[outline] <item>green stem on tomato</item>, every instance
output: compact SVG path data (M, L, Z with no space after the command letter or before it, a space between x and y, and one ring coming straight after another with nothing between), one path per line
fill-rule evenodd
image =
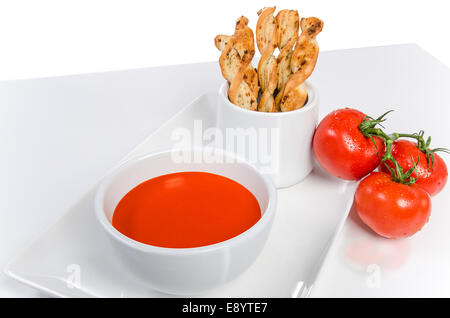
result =
M418 149L426 155L427 165L428 170L429 168L429 164L431 159L432 166L432 170L434 167L434 153L439 151L441 152L445 152L450 154L450 150L449 150L445 148L439 148L431 149L429 148L431 143L431 137L428 137L426 141L425 140L423 136L424 136L424 131L422 130L417 134L418 133L410 134L398 134L399 137L403 137L410 138L417 140L417 145Z
M385 116L394 110L390 110L387 112L375 119L367 115L360 124L359 129L364 136L371 139L379 153L374 137L379 137L384 141L386 150L381 160L386 167L390 172L394 181L408 185L416 182L419 176L416 172L416 178L411 177L412 172L417 171L417 165L419 162L419 157L416 163L413 157L412 159L414 166L404 172L402 168L392 154L392 148L393 142L400 138L411 138L417 140L417 148L426 155L427 167L429 169L429 163L431 159L432 167L434 169L434 159L435 161L434 153L439 151L449 153L450 155L450 150L443 148L430 149L431 137L428 137L426 142L424 138L424 131L422 130L417 133L410 134L400 133L393 133L389 135L385 133L382 129L377 127L378 124L383 127L381 123L385 121ZM390 167L385 161L390 161L393 163L395 170Z
M386 134L381 128L376 128L377 125L381 125L381 123L385 121L385 116L393 110L390 110L376 119L368 116L365 117L359 127L362 134L366 137L371 138L373 143L376 144L373 138L376 137L383 139L386 149L384 154L381 158L381 160L386 167L390 172L394 181L400 183L408 185L412 184L416 182L419 175L416 172L417 178L411 177L412 173L417 170L417 163L413 160L414 166L407 171L403 173L403 168L398 164L397 160L393 157L392 152L392 146L394 141L401 137L413 136L413 135L394 133L390 135ZM393 163L395 170L390 167L386 161L390 161ZM377 150L378 153L378 147Z

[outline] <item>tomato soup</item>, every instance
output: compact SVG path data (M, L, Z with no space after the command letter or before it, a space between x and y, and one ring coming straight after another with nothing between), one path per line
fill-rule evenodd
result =
M155 246L171 248L187 248L198 247L218 243L239 235L254 225L261 217L261 209L254 195L242 185L228 178L214 174L203 172L179 172L165 175L150 179L140 184L127 193L120 201L113 214L112 225L120 232L130 238L143 243Z

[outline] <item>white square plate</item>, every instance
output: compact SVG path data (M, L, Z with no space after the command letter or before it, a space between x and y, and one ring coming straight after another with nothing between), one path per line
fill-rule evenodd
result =
M312 173L302 182L288 189L279 190L279 204L272 230L265 248L254 264L242 275L230 283L202 295L206 297L288 297L307 296L321 262L321 256L344 221L351 205L355 183L340 181L328 175L317 166ZM94 219L94 210L93 199L96 188L93 188L74 206L67 212L61 220L45 233L5 269L9 275L27 284L57 296L140 297L164 297L168 296L144 287L130 275L117 258L103 232ZM171 136L174 131L183 128L194 130L194 121L201 120L203 130L215 126L217 93L203 95L190 104L125 157L122 161L162 148L172 147L178 141ZM322 193L327 193L327 199L323 200Z

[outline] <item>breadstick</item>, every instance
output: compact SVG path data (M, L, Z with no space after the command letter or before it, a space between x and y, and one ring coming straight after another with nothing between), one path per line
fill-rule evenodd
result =
M259 17L256 28L256 38L257 46L261 54L261 58L258 65L258 75L262 93L258 107L258 111L271 112L275 112L277 111L274 99L273 94L277 86L278 77L277 74L277 62L273 54L277 44L277 31L275 19L273 15L276 7L264 8L258 12Z
M284 87L288 79L292 72L291 71L290 63L292 54L292 50L297 40L299 28L299 16L297 10L280 10L276 17L277 33L277 45L280 51L277 60L277 67L278 81L277 85L278 91L281 91Z
M222 73L224 77L230 84L228 92L228 97L232 103L243 108L253 110L257 110L257 96L254 91L244 80L245 74L255 53L254 44L253 32L248 26L248 19L242 16L237 21L234 35L230 38L227 43L223 48L219 61Z
M229 41L232 37L233 36L225 35L220 34L222 35L217 35L214 40L214 42L216 47L219 51L223 51L223 50Z
M258 96L259 91L258 80L258 76L257 72L253 67L250 63L245 72L244 76L244 80L250 88L253 93L254 96ZM223 51L228 42L232 37L233 36L225 35L217 35L215 39L215 44L216 48L220 51Z
M316 64L319 52L319 47L315 37L322 31L323 23L320 19L313 17L309 18L301 18L301 28L302 32L297 41L290 63L291 70L294 74L290 76L284 88L276 98L279 99L280 109L283 111L291 111L303 107L307 98L307 91L304 82L310 76L314 69Z

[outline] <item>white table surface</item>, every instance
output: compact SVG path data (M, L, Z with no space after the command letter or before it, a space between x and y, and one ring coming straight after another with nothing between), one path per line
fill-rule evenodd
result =
M147 136L189 102L202 93L216 90L222 81L217 61L206 63L51 78L0 82L0 145L4 155L0 157L0 190L2 194L0 204L0 268L60 217L68 207L72 204L125 155ZM383 82L383 60L385 56L411 60L412 67L409 71L411 76L427 76L424 71L437 72L438 79L450 84L449 73L446 67L415 45L394 46L322 52L316 70L311 79L321 92L321 117L333 109L345 106L353 106L374 115L391 108L399 109L390 122L400 129L411 131L421 128L421 122L427 122L427 133L433 135L434 145L447 146L450 134L438 135L432 133L443 130L434 129L430 123L443 124L450 115L449 107L440 109L440 116L421 114L420 122L404 121L399 113L408 112L408 91L389 91L390 82L396 83L396 77ZM39 297L40 293L6 277L1 273L0 278L0 297ZM354 62L368 66L367 74L359 67L358 71L361 78L352 78L352 72L346 73L346 66ZM352 92L355 81L359 83L357 96L368 95L366 100L352 98ZM379 86L364 86L364 80L377 75ZM405 101L403 105L390 105L394 94ZM415 97L422 97L426 108L426 86L423 94L416 92ZM380 94L380 88L386 88L389 94ZM412 108L408 118L414 118L415 112ZM430 82L430 87L443 84ZM422 66L413 63L418 60L422 61ZM205 78L198 74L211 74ZM447 101L450 92L445 92ZM146 96L139 99L134 96Z

